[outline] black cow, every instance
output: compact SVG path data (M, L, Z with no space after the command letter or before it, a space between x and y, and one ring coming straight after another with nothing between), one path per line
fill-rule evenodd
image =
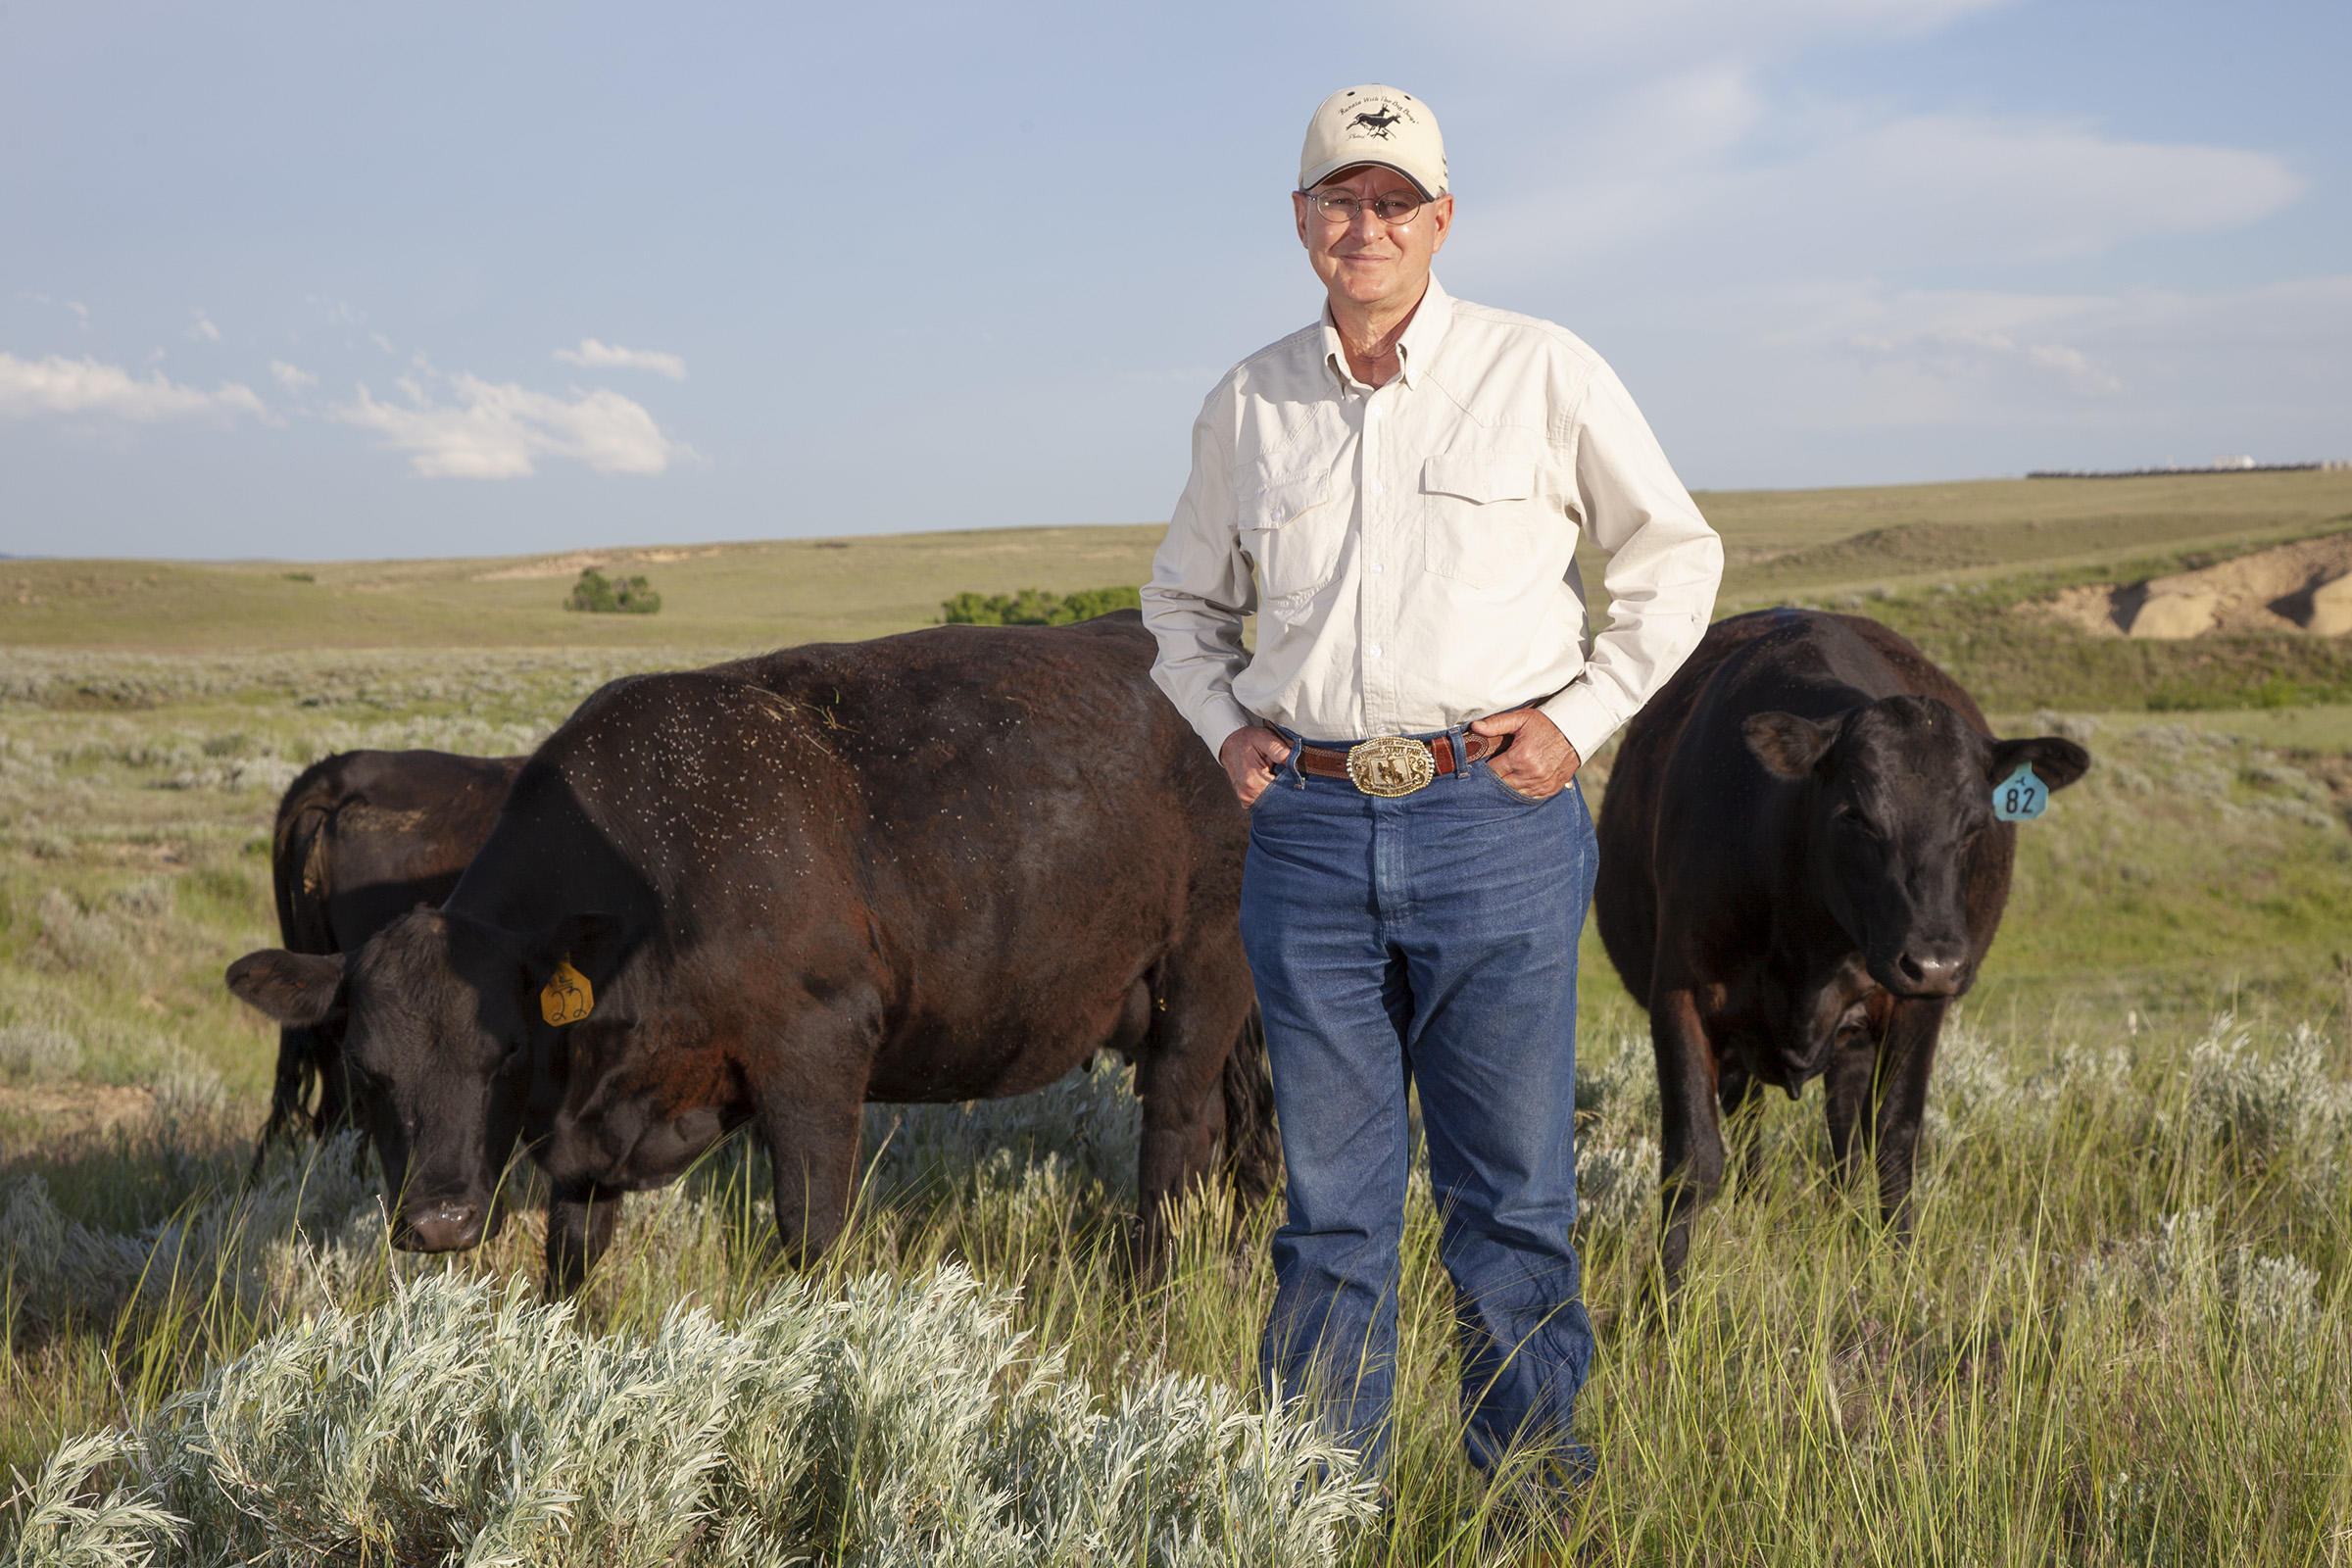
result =
M2058 737L1995 740L1971 697L1904 638L1865 617L1782 610L1734 616L1711 627L1689 662L1627 728L1600 815L1596 915L1605 947L1633 997L1648 1008L1662 1102L1662 1262L1669 1287L1681 1279L1693 1213L1719 1191L1726 1161L1720 1120L1769 1084L1791 1095L1824 1073L1831 1145L1848 1180L1873 1150L1886 1221L1907 1233L1913 1162L1934 1054L1947 1006L1973 984L2007 900L2017 830L1992 815L1992 786L2026 761L2051 791L2073 784L2090 764L2082 748Z
M484 845L442 908L412 910L347 956L251 954L228 970L233 992L289 1024L343 1014L405 1249L439 1251L475 1246L497 1221L492 1189L517 1130L551 1179L549 1289L569 1290L609 1241L617 1195L670 1182L731 1126L752 1122L773 1157L777 1224L796 1261L821 1251L845 1222L865 1101L947 1102L1028 1093L1107 1046L1135 1059L1143 1104L1139 1242L1147 1269L1162 1257L1166 1202L1208 1169L1220 1135L1246 1190L1270 1187L1265 1082L1236 918L1247 820L1210 757L1148 679L1154 645L1133 611L1059 629L944 627L858 644L808 646L699 671L626 677L596 692L527 762ZM542 994L576 970L594 1001L584 1021L546 1022Z
M272 884L282 942L294 953L323 956L353 951L403 912L445 900L489 830L523 758L480 759L425 750L345 752L326 758L303 771L284 792L276 816L272 847ZM324 1138L351 1120L339 1018L282 1027L270 1113L256 1154L256 1171L270 1142L306 1122L315 1136Z

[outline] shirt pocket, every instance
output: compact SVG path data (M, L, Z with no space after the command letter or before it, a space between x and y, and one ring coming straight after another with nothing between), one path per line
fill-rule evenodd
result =
M1480 589L1501 589L1518 585L1527 578L1540 512L1537 502L1537 465L1531 457L1506 453L1443 453L1424 460L1421 487L1424 515L1425 566L1431 571Z
M1346 520L1344 510L1330 505L1333 477L1328 466L1276 474L1261 467L1246 474L1237 491L1237 528L1240 546L1252 563L1258 586L1260 610L1283 615L1296 614L1333 578L1342 546Z

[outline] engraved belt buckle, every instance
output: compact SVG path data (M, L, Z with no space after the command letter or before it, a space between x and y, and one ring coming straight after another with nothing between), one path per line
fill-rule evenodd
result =
M1395 735L1366 740L1350 749L1345 760L1349 780L1360 792L1379 797L1393 798L1410 795L1431 783L1437 774L1434 759L1429 745Z

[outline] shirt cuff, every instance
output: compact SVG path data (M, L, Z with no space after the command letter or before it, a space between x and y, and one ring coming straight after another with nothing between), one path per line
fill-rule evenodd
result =
M1552 722L1575 749L1580 761L1590 760L1621 723L1610 711L1591 683L1579 678L1537 707Z
M1221 746L1236 730L1256 725L1260 722L1228 694L1210 697L1200 714L1194 720L1194 728L1210 750L1212 757L1221 757Z

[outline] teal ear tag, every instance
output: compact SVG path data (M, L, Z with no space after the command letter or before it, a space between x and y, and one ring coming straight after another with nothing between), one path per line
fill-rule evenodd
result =
M1994 786L1992 793L1993 813L1997 819L2005 821L2027 821L2036 819L2045 812L2048 802L2048 789L2034 771L2030 763L2021 763L2015 770Z

